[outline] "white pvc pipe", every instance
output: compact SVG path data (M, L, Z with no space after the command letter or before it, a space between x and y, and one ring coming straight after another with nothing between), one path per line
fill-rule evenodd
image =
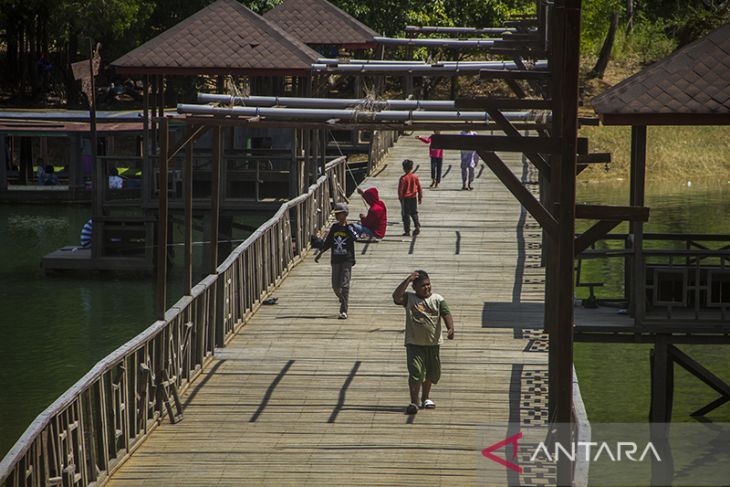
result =
M490 119L487 112L390 110L376 111L333 109L241 107L219 107L206 105L184 104L178 104L177 111L182 114L248 117L260 117L272 120L297 120L324 121L334 120L356 122L433 121L473 121L486 122ZM509 112L504 115L509 115L508 119L515 121L529 120L532 112Z
M399 45L423 47L478 48L486 48L493 47L496 39L466 39L436 38L402 38L380 37L377 36L373 38L376 43L386 45Z

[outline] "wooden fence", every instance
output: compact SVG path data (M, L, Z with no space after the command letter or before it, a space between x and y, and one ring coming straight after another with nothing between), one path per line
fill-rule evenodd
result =
M141 443L165 416L175 423L181 417L182 409L178 397L201 372L213 356L215 348L224 346L305 253L311 235L326 223L333 203L340 201L342 193L336 189L345 185L345 157L329 162L325 174L304 194L284 204L277 213L231 253L214 274L209 275L167 311L165 317L106 357L36 418L0 463L0 486L101 485Z
M378 171L384 161L388 151L397 141L399 136L399 132L392 130L374 130L371 135L371 140L368 155L367 175L372 175Z

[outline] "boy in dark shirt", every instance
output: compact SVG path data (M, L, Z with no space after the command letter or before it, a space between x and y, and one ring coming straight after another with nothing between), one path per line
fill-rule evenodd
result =
M332 249L331 255L332 277L332 287L335 294L340 299L340 308L339 319L347 319L349 291L352 267L355 263L354 243L358 236L352 227L347 222L348 208L345 203L336 203L334 211L336 221L331 227L321 249L315 257L315 262L318 262L322 254L329 249Z

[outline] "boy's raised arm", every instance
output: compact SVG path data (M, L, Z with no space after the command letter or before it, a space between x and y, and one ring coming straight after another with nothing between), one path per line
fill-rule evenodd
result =
M394 303L398 305L403 305L406 303L405 298L405 292L409 284L419 277L419 273L414 271L402 282L399 285L394 291L392 295Z

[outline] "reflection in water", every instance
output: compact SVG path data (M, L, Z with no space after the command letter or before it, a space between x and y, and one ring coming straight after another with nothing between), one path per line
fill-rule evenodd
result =
M140 276L119 277L107 274L45 276L39 264L42 256L65 245L78 245L80 230L89 217L89 209L70 206L44 206L0 205L0 366L0 456L4 455L35 417L101 359L153 323L154 279ZM177 300L182 292L182 267L177 261L169 273L168 305ZM256 215L245 222L256 227L270 215ZM203 245L194 247L194 262L202 262ZM182 242L182 230L175 226L175 242ZM240 239L250 234L242 230L235 233L234 238ZM199 232L194 232L194 241L204 240Z
M650 384L648 359L650 346L638 344L599 344L577 343L575 351L576 368L590 421L611 422L620 421L643 422L648 418ZM647 184L646 204L651 210L649 222L645 226L645 232L664 233L707 233L730 234L730 184L720 185L714 182L695 182L689 187L685 184L668 183L660 184L651 182ZM714 391L682 371L677 371L675 379L673 421L693 421L688 414L717 398ZM599 298L617 298L623 296L623 258L587 260L583 262L582 280L606 283L603 287L595 289ZM628 182L583 184L578 186L577 201L581 203L628 205ZM694 345L681 347L720 377L730 381L730 365L727 359L728 345ZM715 421L730 421L730 405L725 405L708 416ZM599 248L622 248L623 242L599 243ZM584 231L592 222L578 221L577 231ZM625 233L629 230L625 223L611 233ZM579 288L577 294L579 298L587 297L587 290Z

